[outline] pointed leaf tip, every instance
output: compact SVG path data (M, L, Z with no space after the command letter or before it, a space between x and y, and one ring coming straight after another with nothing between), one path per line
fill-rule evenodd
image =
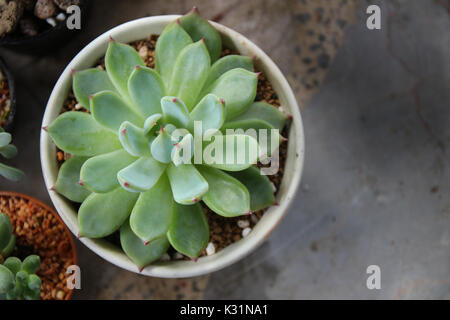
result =
M151 242L149 241L143 241L143 243L145 246L149 244Z
M124 187L129 187L130 185L130 183L126 182L124 182Z
M196 261L197 263L199 258L198 257L194 258L191 260L196 263Z
M122 129L121 132L122 134L126 134L127 132L126 128Z
M194 13L199 14L199 11L197 7L195 6L193 6L193 7L189 13Z
M78 184L82 186L84 186L84 182L81 180L79 180Z
M136 69L142 68L141 67L140 65L136 65L135 68Z
M225 100L221 98L220 101L223 106L225 106Z
M203 43L206 43L206 41L204 37L202 37L201 40Z
M272 204L275 206L279 206L279 202L277 201L276 201Z
M80 232L77 234L77 238L80 239L84 237Z
M174 101L174 103L178 101L177 98L173 98L172 101L173 103Z
M288 120L292 120L293 118L294 117L290 114L289 113L286 117Z
M51 186L53 187L49 188L50 191L56 191L55 186Z
M110 42L115 42L115 40L110 34L109 39Z
M77 71L75 69L71 69L71 75L74 76L75 76L75 75Z
M254 213L250 210L244 215L248 215L247 216L252 214Z
M181 23L181 22L180 18L177 18L176 21L176 23L180 25Z
M193 203L197 203L198 202L198 198L196 196L193 200Z
M42 129L43 130L47 132L48 130L48 126L43 126Z
M284 142L288 140L286 137L281 136L282 143L283 142Z
M257 72L255 73L258 78L262 73L263 72L261 72Z
M143 270L145 268L143 267L139 267L138 265L138 270L140 274Z

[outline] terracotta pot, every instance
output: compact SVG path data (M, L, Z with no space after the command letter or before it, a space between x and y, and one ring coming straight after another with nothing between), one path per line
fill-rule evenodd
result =
M21 198L33 203L49 212L57 219L59 223L63 225L66 234L70 240L70 245L72 254L73 264L76 265L78 264L78 259L75 244L71 233L57 213L51 208L39 200L30 196L16 192L0 191L0 197L12 197ZM71 296L72 296L73 290L71 290L66 297L65 300L70 300Z
M236 49L242 54L248 56L256 56L258 69L263 71L277 93L284 108L294 117L290 128L288 146L288 154L285 169L285 174L276 199L281 205L269 208L262 218L248 236L211 256L201 257L197 262L189 261L179 261L157 262L145 268L141 273L148 276L174 278L198 276L218 270L231 264L246 256L263 242L281 221L296 194L303 168L304 156L304 137L301 117L295 97L287 81L279 69L269 57L251 41L235 31L220 24L211 22L222 36L224 45ZM54 88L47 105L43 120L43 126L47 126L53 122L59 114L72 84L71 70L81 70L91 67L105 54L110 36L120 42L127 43L145 38L152 34L160 34L165 26L180 16L174 15L148 17L136 20L118 26L103 34L86 46L68 65L60 77ZM120 267L134 272L138 272L134 263L123 253L122 249L103 239L95 239L81 238L82 242L103 258ZM41 161L45 182L48 188L54 185L57 178L58 170L56 159L56 148L49 135L44 130L41 135ZM62 218L74 234L78 234L79 229L76 210L71 202L55 192L50 192L51 199Z

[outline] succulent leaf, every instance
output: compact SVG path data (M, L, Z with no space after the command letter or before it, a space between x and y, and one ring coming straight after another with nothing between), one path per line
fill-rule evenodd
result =
M159 74L152 69L145 67L137 67L132 73L128 81L128 90L132 100L142 116L148 117L156 113L161 113L160 99L165 95L165 86Z
M22 267L22 263L19 258L15 257L9 257L4 261L3 265L9 269L14 275L19 271L20 271Z
M192 110L196 102L198 96L207 78L210 67L210 57L204 42L201 40L185 47L180 53L176 60L170 84L169 95L174 96L182 100L190 111Z
M162 114L158 113L157 113L148 117L145 121L143 129L144 130L144 134L147 135L155 128L158 122L162 117Z
M13 273L6 267L2 265L0 265L0 294L6 294L14 288L15 284L15 278Z
M133 231L142 241L147 242L163 237L166 233L172 220L173 202L173 197L168 178L164 173L156 184L152 188L145 192L141 193L134 207L130 217L130 225Z
M226 122L223 126L221 131L226 132L227 129L238 130L247 133L249 130L254 132L259 142L260 154L260 158L264 158L271 155L279 146L282 140L282 136L280 135L279 131L274 129L270 124L263 120L257 119L249 119L245 120L239 120ZM261 133L260 130L264 130ZM261 135L263 132L264 136Z
M124 150L118 150L105 154L96 156L89 159L84 163L79 173L78 178L85 188L97 193L107 193L120 186L117 177L117 173L122 169L134 162L138 159L132 156Z
M0 148L4 147L11 143L12 137L10 133L5 132L1 132L0 135Z
M203 202L212 210L220 215L227 217L233 217L243 215L249 213L250 209L250 194L246 187L239 181L221 170L206 166L198 166L197 168L208 183L209 189L207 193L203 196Z
M170 245L165 235L159 238L154 240L147 244L144 244L140 238L133 232L130 226L129 221L126 221L123 225L120 230L120 240L122 248L129 258L135 263L136 263L140 271L146 266L153 262L157 260L166 252Z
M119 187L108 193L100 194L92 193L81 205L78 212L79 232L81 236L92 238L101 238L111 234L118 229L126 220L130 214L137 200L138 194L126 191L125 189Z
M39 293L42 283L41 279L36 275L34 274L30 274L27 281L28 288L33 292L31 293L37 292ZM33 299L35 299L33 294L30 298Z
M40 262L40 257L36 255L30 255L23 260L22 265L22 270L23 270L29 274L33 274L36 273L39 268L41 261Z
M188 128L190 132L194 132L194 127L195 121L201 121L202 126L202 130L201 134L211 129L220 129L224 123L225 117L225 111L223 101L216 96L212 94L208 94L199 102L191 112L189 121Z
M149 142L144 130L127 121L122 123L119 129L119 139L122 144L123 148L131 155L137 157L145 156L149 156L151 155Z
M115 41L110 41L105 57L105 66L109 77L114 85L120 93L127 101L131 101L128 89L128 79L137 66L145 66L145 64L135 49L128 45L119 43Z
M215 82L221 75L233 69L238 68L242 68L251 72L254 71L252 58L246 56L238 55L228 55L223 57L218 60L212 65L207 79L206 84L211 84Z
M226 72L217 79L206 91L206 93L211 93L225 100L226 106L226 119L231 119L244 112L255 99L258 79L256 74L247 70L241 68L237 68Z
M9 180L17 182L24 178L24 173L20 170L0 163L0 175Z
M6 214L2 213L0 213L0 251L4 249L8 244L10 240L12 233L12 226L11 222L9 218Z
M245 170L236 172L229 172L229 174L241 182L246 187L249 192L250 196L250 208L252 212L253 212L269 207L275 203L275 199L271 183L267 176L261 174L260 169L254 166L252 166Z
M174 142L173 142L169 132L164 128L160 127L162 128L159 133L157 137L155 138L151 144L151 153L153 157L160 162L165 163L169 163L171 160L171 154L174 147Z
M259 154L259 148L257 140L250 135L242 134L229 134L217 137L204 148L204 154L214 161L212 162L206 161L206 164L212 167L227 171L238 171L246 169L257 162Z
M17 154L18 152L17 148L13 145L11 144L9 144L5 146L0 148L0 154L4 157L8 159L14 158Z
M80 171L87 158L85 157L74 156L64 162L59 171L57 179L55 186L55 190L59 193L63 195L70 200L76 202L80 203L84 201L91 192L79 184L80 178Z
M119 181L121 185L125 187L139 192L143 192L148 190L154 186L164 172L167 165L156 160L150 156L148 157L142 157L137 160L133 163L118 172L117 176Z
M168 239L173 248L174 248L179 252L191 258L195 258L198 257L208 244L209 238L209 228L207 220L200 205L196 204L188 206L174 204L173 219L167 234Z
M188 110L186 106L181 99L178 99L175 97L166 96L161 99L161 107L163 114L165 122L172 124L176 127L181 128L185 128L189 121L189 114Z
M189 133L183 137L181 141L175 144L175 148L172 149L172 156L171 154L172 162L176 165L174 166L178 166L183 163L187 164L191 163L191 159L194 154L194 140L193 135Z
M264 102L253 102L250 106L245 112L230 120L227 122L231 122L243 120L261 120L266 122L271 125L275 129L282 130L287 120L285 115L275 107L271 105Z
M208 183L204 178L192 164L183 164L176 166L171 163L167 168L167 173L170 183L174 199L177 203L187 205L193 204L199 201L204 194L208 191Z
M155 52L155 66L156 70L161 76L167 88L168 88L171 80L175 61L180 53L185 47L193 42L191 38L181 26L178 22L175 21L166 26L157 42Z
M123 121L128 121L138 126L142 127L144 123L144 118L139 115L132 109L126 103L119 95L111 91L103 91L96 94L91 97L91 111L94 118L101 125L117 133Z
M4 257L6 257L10 256L14 249L16 244L16 237L13 233L7 246L0 251L0 255Z
M117 91L109 78L107 73L103 70L98 68L91 68L81 71L75 72L73 78L73 91L76 98L81 105L88 110L90 110L90 96L98 92L106 90L113 91Z
M193 41L197 41L203 39L204 37L212 62L216 61L219 57L221 53L222 49L222 44L221 37L215 28L206 20L200 17L196 8L180 19L182 28L189 34Z
M57 146L66 152L74 155L85 156L92 156L113 151L121 148L121 144L116 135L98 124L92 116L86 113L73 111L64 113L57 118L48 128L48 132Z

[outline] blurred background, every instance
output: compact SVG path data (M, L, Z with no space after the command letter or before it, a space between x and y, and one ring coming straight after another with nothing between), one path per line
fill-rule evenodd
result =
M16 83L17 109L13 134L15 144L19 149L19 156L9 163L25 171L27 178L18 184L0 179L0 189L25 193L51 204L42 176L39 155L39 140L41 120L49 96L56 81L68 62L91 40L114 26L136 18L165 14L184 14L196 4L203 17L217 21L240 32L260 46L284 72L301 106L306 138L306 158L301 187L285 219L263 246L243 260L223 270L204 277L169 280L143 277L120 269L103 260L77 241L77 246L82 274L82 288L74 293L74 299L317 299L374 299L450 298L450 84L450 0L392 0L386 1L328 0L178 0L92 0L88 17L82 21L82 29L67 45L44 56L34 56L1 48L0 53L14 75ZM372 3L381 7L381 30L368 30L366 9ZM378 265L381 270L381 290L369 290L366 286L368 265Z

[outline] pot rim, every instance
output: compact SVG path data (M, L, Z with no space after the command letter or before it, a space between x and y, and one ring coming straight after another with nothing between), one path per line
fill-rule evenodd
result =
M304 157L304 138L302 120L296 99L286 79L274 62L255 44L237 32L220 24L209 21L224 38L229 38L236 44L256 55L257 63L273 85L275 80L281 90L276 90L278 96L282 92L292 118L288 144L288 163L289 161L289 149L293 158L293 173L288 186L283 186L283 181L278 195L282 198L279 206L269 208L261 220L246 238L232 244L211 256L201 257L198 262L186 261L174 261L153 263L139 273L138 269L124 253L121 249L102 239L81 238L80 241L103 258L121 268L143 275L166 278L182 278L198 276L216 271L230 265L246 256L261 245L282 220L297 191L303 169ZM155 32L146 30L149 28L158 29L177 19L181 15L163 15L141 18L127 22L107 31L92 41L79 52L67 66L56 83L48 102L44 115L42 125L44 127L51 123L58 115L68 91L71 87L71 72L78 67L90 67L94 62L92 55L96 55L100 50L104 55L111 36L118 41L128 43L145 37L139 37L136 32L142 33L146 32L147 36ZM55 147L50 137L46 131L42 129L40 152L44 179L48 189L52 187L56 180L56 173ZM73 208L66 199L55 192L49 192L54 205L63 220L74 234L78 234L78 225L76 213ZM260 226L264 220L264 226ZM280 196L282 189L284 193Z
M62 224L64 228L64 232L68 235L71 248L72 248L74 265L78 265L78 258L75 243L72 234L57 212L49 206L41 201L31 196L17 192L9 191L0 191L0 196L10 197L14 197L23 198L27 200L35 203L47 211L51 212L54 217L58 220L58 222ZM71 289L68 294L64 300L70 300L73 293L74 289Z

